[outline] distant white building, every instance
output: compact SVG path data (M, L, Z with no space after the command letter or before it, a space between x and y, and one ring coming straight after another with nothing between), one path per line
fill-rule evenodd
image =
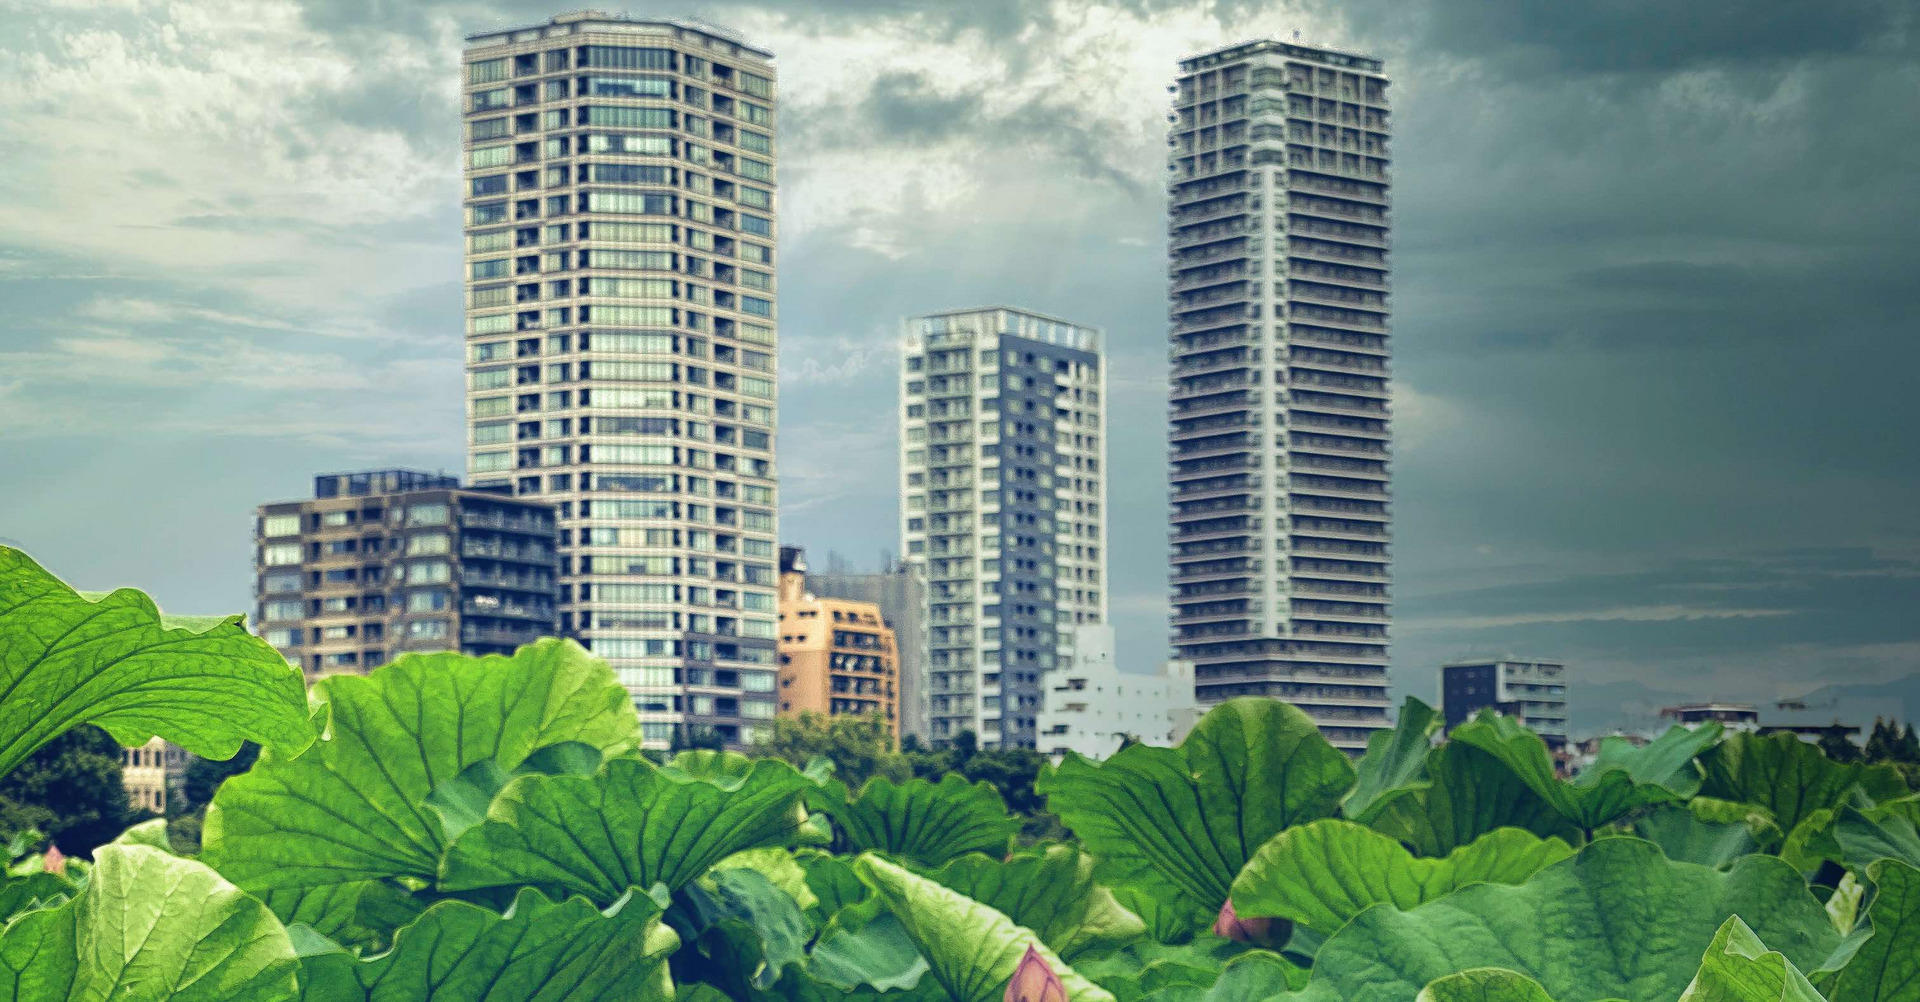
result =
M1116 660L1113 627L1102 623L1075 627L1074 657L1069 665L1045 674L1044 704L1038 718L1038 748L1058 760L1069 750L1097 760L1116 752L1127 738L1151 745L1172 746L1182 740L1198 718L1191 662L1165 661L1159 674L1122 672Z

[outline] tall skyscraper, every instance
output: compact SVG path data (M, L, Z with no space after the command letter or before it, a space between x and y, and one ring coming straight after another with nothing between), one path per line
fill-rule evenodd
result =
M1197 697L1203 706L1241 695L1263 695L1292 702L1310 714L1333 744L1354 751L1387 722L1388 537L1388 83L1379 60L1278 41L1254 41L1182 61L1170 131L1171 462L1173 642L1177 657L1195 664Z
M982 747L1035 748L1044 673L1071 661L1075 624L1107 622L1104 364L1100 330L1017 308L981 307L910 318L904 331L901 404L902 548L908 562L925 570L928 599L930 741L938 747L972 730Z
M554 503L561 521L560 629L611 663L634 695L649 745L664 746L677 734L712 733L735 745L751 743L774 714L776 624L774 75L770 54L713 27L580 12L537 25L470 36L464 58L469 472L475 486L501 484Z

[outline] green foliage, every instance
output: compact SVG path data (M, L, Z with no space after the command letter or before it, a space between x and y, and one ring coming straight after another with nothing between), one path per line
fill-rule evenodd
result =
M95 602L83 598L18 550L0 546L0 679L6 695L0 702L0 775L9 774L37 749L79 723L96 723L123 745L141 745L157 734L203 757L228 758L248 739L296 753L314 736L304 708L301 674L271 647L246 632L238 616L200 631L166 628L151 600L126 588Z
M32 700L70 687L103 698L102 732L22 721L32 703L0 702L0 740L44 747L0 782L16 800L15 823L53 830L66 850L111 834L113 743L158 730L188 747L241 755L195 763L181 815L131 826L87 864L30 851L44 836L20 832L0 886L0 1002L235 999L245 1002L557 1002L1000 1002L1029 948L1076 1002L1920 1002L1920 803L1903 782L1911 730L1882 723L1864 760L1837 761L1798 739L1676 729L1645 746L1608 741L1587 771L1563 780L1539 739L1508 719L1486 714L1438 744L1434 711L1413 700L1354 765L1295 708L1240 699L1213 710L1178 749L1130 744L1100 764L1069 755L1056 770L1030 750L981 750L969 735L940 750L893 750L871 720L783 722L754 759L684 734L673 755L643 754L633 704L608 668L568 642L546 641L506 657L406 656L366 677L330 677L305 696L247 659L261 648L225 620L176 629L131 591L90 603L16 558L0 576L0 595L31 593L0 612L0 665ZM206 685L285 703L260 721L204 721ZM186 860L198 804L210 796L202 861ZM19 661L18 650L43 652L60 672ZM55 825L86 812L98 835Z
M1290 705L1261 699L1234 699L1212 710L1177 749L1132 745L1099 764L1071 754L1039 785L1051 808L1101 861L1097 873L1112 884L1133 890L1161 904L1169 918L1156 924L1180 939L1209 923L1227 899L1232 882L1257 848L1284 829L1334 814L1355 779L1348 757L1328 744L1305 714Z
M1332 935L1367 907L1384 902L1404 911L1476 882L1519 884L1544 867L1572 854L1571 848L1558 839L1543 840L1521 829L1497 829L1442 858L1416 858L1396 841L1351 822L1327 818L1283 831L1262 847L1246 865L1233 884L1232 899L1240 918L1279 917L1324 935Z
M970 784L958 774L949 773L936 784L917 778L898 785L881 777L869 781L856 798L837 780L809 793L808 807L832 817L838 834L837 842L845 852L880 851L930 868L973 851L1002 856L1022 823L1009 815L997 789L985 782Z
M30 829L44 834L47 841L69 855L88 856L98 846L113 840L122 830L153 815L132 806L122 779L122 748L106 731L85 724L55 737L12 771L0 777L0 838L8 838Z
M146 999L174 1002L275 1002L293 997L297 962L288 934L267 908L204 866L146 846L116 845L101 849L85 890L59 906L29 911L13 920L0 937L0 1002L47 1002L51 1000Z

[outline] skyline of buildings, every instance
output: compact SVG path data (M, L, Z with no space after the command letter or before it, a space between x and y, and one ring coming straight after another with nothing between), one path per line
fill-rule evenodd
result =
M775 714L778 514L774 441L777 405L775 74L771 54L711 28L579 11L526 27L469 35L464 58L469 482L552 501L560 518L559 629L611 664L634 697L649 747L708 731L734 747L751 744Z
M1471 720L1481 709L1490 709L1515 719L1537 733L1553 749L1565 748L1570 738L1567 675L1565 662L1545 660L1508 658L1459 661L1441 666L1441 712L1447 730Z
M924 570L927 586L929 736L936 748L971 730L983 748L1035 748L1044 674L1072 659L1073 625L1107 622L1104 358L1100 330L1016 307L988 306L923 315L905 320L901 349L899 414L901 550L908 565Z
M1389 444L1386 76L1379 60L1301 44L1264 40L1225 47L1181 61L1169 129L1170 375L1173 639L1175 657L1191 662L1202 707L1244 694L1282 698L1304 709L1334 745L1356 752L1388 721Z

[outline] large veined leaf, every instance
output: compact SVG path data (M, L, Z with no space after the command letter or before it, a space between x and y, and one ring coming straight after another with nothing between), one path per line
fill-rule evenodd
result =
M931 979L923 979L929 967L898 919L877 898L859 906L841 909L821 930L807 961L808 979L849 992L867 987L877 991L917 990L925 980L927 993L944 1002L945 994Z
M856 798L850 796L843 782L831 781L808 793L808 807L833 818L848 852L877 851L927 867L936 867L971 851L1001 856L1020 827L1020 819L1009 816L1001 794L986 781L970 784L958 773L948 773L936 784L920 778L897 784L879 776L867 781Z
M1885 858L1900 860L1910 866L1920 867L1920 833L1910 819L1900 812L1875 809L1864 812L1850 805L1841 807L1833 817L1829 831L1831 841L1820 840L1820 844L1838 848L1834 860L1862 872L1874 861Z
M1705 778L1700 793L1705 796L1754 804L1767 809L1783 831L1790 833L1814 811L1835 809L1845 802L1856 785L1874 799L1887 799L1907 793L1905 784L1890 766L1834 762L1813 745L1785 732L1767 735L1737 733L1700 756Z
M137 591L121 589L98 601L87 601L17 549L0 546L0 776L8 773L54 737L82 723L96 723L123 745L138 746L158 735L202 757L230 759L246 739L290 754L313 741L301 672L265 642L247 633L237 615L201 630L167 629L152 601Z
M1404 911L1476 882L1521 883L1544 867L1572 855L1573 849L1559 839L1542 839L1521 829L1500 828L1441 858L1416 858L1395 840L1348 821L1327 819L1281 832L1257 852L1233 884L1232 899L1237 916L1283 918L1329 936L1370 905L1386 903Z
M1887 859L1871 864L1867 871L1877 890L1867 913L1873 932L1833 980L1828 995L1837 1002L1913 1002L1920 999L1920 869L1897 860Z
M1257 950L1242 955L1227 963L1211 982L1170 984L1145 994L1140 1002L1264 1002L1268 1000L1283 1001L1291 991L1305 985L1306 972L1273 952Z
M1063 959L1073 962L1086 953L1110 950L1142 936L1146 930L1140 918L1119 904L1110 891L1093 881L1094 860L1072 846L1053 845L1012 855L1004 861L973 854L956 859L932 876L942 884L1003 913L1016 924L1032 930Z
M648 889L658 882L675 891L723 859L743 850L784 844L801 820L800 795L813 784L783 761L759 760L748 775L718 782L676 774L634 757L609 760L594 777L529 775L513 781L496 796L485 821L467 831L448 850L440 874L440 887L452 891L535 883L562 888L606 905L632 888Z
M447 843L442 818L428 802L434 790L483 760L511 773L540 748L577 741L612 756L637 747L640 732L630 697L608 668L571 641L543 640L511 656L406 655L366 676L332 675L315 684L330 717L327 737L294 758L265 753L249 772L229 779L220 788L205 820L203 858L245 889L256 892L393 877L433 878Z
M1443 856L1503 826L1525 829L1543 837L1579 840L1582 833L1495 756L1469 744L1450 742L1433 751L1427 762L1428 782L1389 792L1372 812L1367 825L1404 843L1420 856Z
M1204 932L1182 943L1168 944L1149 939L1136 940L1115 953L1084 959L1075 967L1081 974L1113 993L1119 1002L1138 1002L1154 992L1174 986L1210 986L1217 982L1224 967L1237 958L1254 952L1276 956L1272 952Z
M78 886L64 875L42 871L18 875L0 874L0 925L14 915L33 907L55 904L77 892Z
M1100 860L1099 875L1114 886L1128 885L1162 904L1174 917L1166 923L1180 936L1209 924L1227 899L1233 879L1257 849L1281 830L1334 814L1355 779L1349 758L1329 744L1301 710L1277 700L1239 697L1212 709L1177 749L1132 744L1099 764L1070 753L1058 767L1043 774L1035 787L1048 798L1048 808L1079 836L1085 848Z
M1718 737L1717 728L1692 731L1677 726L1645 748L1633 749L1619 741L1612 746L1610 760L1599 760L1573 783L1559 779L1543 739L1508 717L1484 711L1477 720L1452 730L1449 741L1474 746L1498 759L1537 795L1569 822L1589 832L1639 807L1686 799L1700 782L1692 764L1693 757Z
M1727 916L1741 916L1762 940L1804 970L1820 970L1842 939L1796 869L1770 856L1747 856L1728 871L1666 860L1656 846L1633 838L1599 839L1576 855L1544 869L1521 885L1477 884L1405 912L1382 905L1363 911L1318 949L1306 998L1347 1002L1403 1002L1435 979L1474 968L1501 967L1534 978L1557 1002L1590 1002L1615 998L1638 1002L1673 1002L1686 988Z
M1513 971L1497 968L1475 968L1436 979L1424 987L1416 998L1416 1002L1554 1002L1537 982Z
M1660 846L1667 858L1717 867L1728 866L1742 856L1762 851L1763 843L1757 832L1767 832L1770 841L1778 839L1778 828L1755 807L1707 798L1696 798L1685 805L1663 805L1634 821L1633 830L1636 835Z
M57 908L29 912L13 921L0 938L0 1002L90 1002L125 999L146 1002L280 1002L294 997L297 960L287 933L267 909L205 866L143 845L109 845L99 850L86 890Z
M998 911L876 855L865 854L855 864L886 908L892 913L928 963L928 976L944 989L953 1002L999 1002L1012 975L1029 947L1038 952L1060 979L1067 993L1066 1002L1114 1002L1112 995L1075 972L1030 930L1020 927Z
M1703 955L1699 970L1681 998L1681 1002L1825 1002L1821 995L1793 963L1779 952L1771 951L1738 915L1726 920Z
M681 935L696 938L699 957L680 953L678 976L711 982L740 997L773 987L788 966L802 962L813 931L797 901L757 870L737 867L713 870L707 877L688 885L681 897L681 917L689 926Z
M597 1002L608 998L631 1002L669 1002L675 997L666 962L679 944L674 932L658 922L660 908L651 898L637 893L602 912L579 897L556 903L531 888L521 890L504 915L461 901L440 901L396 935L392 950L364 961L320 937L307 933L301 944L303 1002L465 1002Z
M1425 779L1425 763L1432 750L1432 740L1444 721L1435 710L1415 697L1406 697L1393 729L1374 732L1369 738L1366 752L1356 764L1356 784L1342 803L1345 817L1363 822L1369 818L1389 792L1418 784Z

